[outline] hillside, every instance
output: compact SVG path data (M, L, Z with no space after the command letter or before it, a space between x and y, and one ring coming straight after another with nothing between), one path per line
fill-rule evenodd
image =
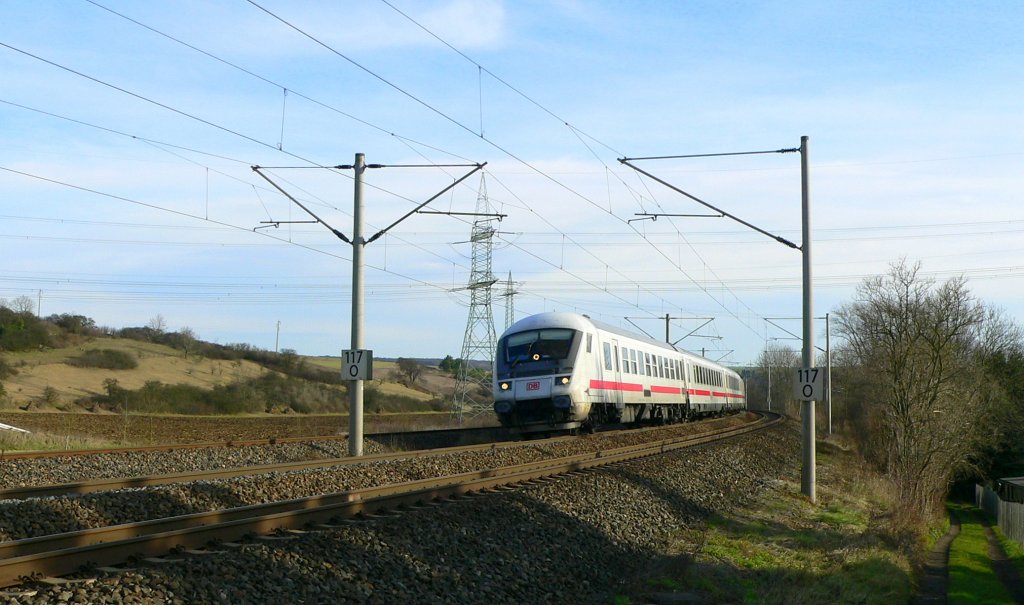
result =
M172 346L133 338L77 335L73 338L56 339L66 346L38 347L32 350L0 353L0 358L8 370L8 376L0 371L0 409L109 412L117 410L117 405L107 404L116 388L118 393L151 390L155 396L173 400L165 391L172 386L190 387L184 394L178 392L169 394L185 397L195 393L217 392L231 394L240 390L244 396L254 389L262 389L267 400L273 399L273 412L321 411L323 399L344 400L346 385L335 378L340 371L340 358L302 357L290 352L283 354L247 349L231 349L199 341L191 345L189 354ZM377 411L435 409L449 400L455 387L452 377L434 368L425 367L412 387L404 385L394 362L376 361L375 380L367 383L367 406ZM84 355L98 357L102 355L120 358L128 368L80 367ZM294 404L294 400L308 396L313 403ZM164 390L154 390L159 384Z
M59 408L85 397L105 394L104 381L112 378L117 380L121 387L131 390L142 388L147 382L156 381L166 384L185 384L202 388L210 388L257 377L266 371L261 365L245 360L224 360L208 359L196 356L185 358L182 353L168 346L121 338L97 338L76 346L39 351L4 354L8 364L18 372L2 381L11 402L22 408L29 403L42 404L48 397L50 406ZM137 368L118 370L76 367L66 364L88 350L112 350L125 352L135 358L138 364ZM55 395L46 396L47 387L55 391Z

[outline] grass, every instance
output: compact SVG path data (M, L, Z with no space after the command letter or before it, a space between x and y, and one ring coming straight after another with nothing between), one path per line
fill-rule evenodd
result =
M50 434L41 434L33 433L27 434L15 431L0 430L0 458L3 452L24 451L41 451L91 449L114 447L116 444L110 441L86 437L72 436L58 436Z
M148 381L159 381L165 384L183 384L204 388L210 388L260 376L265 370L260 366L248 361L229 361L190 357L186 360L180 351L161 345L128 339L104 338L65 348L5 354L8 364L19 372L3 381L8 396L15 406L41 400L47 387L56 390L60 402L70 402L79 398L104 393L104 380L115 377L122 387L135 390L142 387ZM101 348L133 357L138 363L137 368L112 370L69 366L67 362Z
M651 593L673 593L679 598L711 603L773 604L788 605L799 603L866 604L907 603L914 592L910 559L887 539L887 486L867 475L854 454L837 450L819 460L818 504L813 504L801 495L800 477L781 477L754 502L741 509L706 520L702 526L681 528L674 536L665 554L672 562L652 569L632 589L617 596L613 602L628 605L651 602Z
M1005 536L998 526L993 526L993 530L1004 549L1008 557L1018 571L1022 578L1024 578L1024 546L1017 542Z
M996 605L1014 602L1012 598L992 569L988 553L988 541L980 517L980 511L971 505L949 503L948 508L959 517L961 524L961 531L951 545L949 556L949 570L948 603L952 605Z

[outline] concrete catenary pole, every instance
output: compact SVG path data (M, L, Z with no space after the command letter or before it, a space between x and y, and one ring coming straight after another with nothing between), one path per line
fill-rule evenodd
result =
M363 305L364 299L364 264L363 255L365 244L363 229L363 175L366 169L364 153L356 153L353 167L354 173L354 200L352 248L353 252L351 322L351 350L363 350L363 337L364 315ZM363 380L356 380L349 383L349 456L361 456L363 451Z
M802 221L803 300L803 336L802 367L811 369L814 365L812 268L811 261L811 224L808 143L809 136L802 136L800 149L801 157ZM809 498L812 503L816 502L815 451L815 403L812 399L801 402L803 436L802 453L802 493Z

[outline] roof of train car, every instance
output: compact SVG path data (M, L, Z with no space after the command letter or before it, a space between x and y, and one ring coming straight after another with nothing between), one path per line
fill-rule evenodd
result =
M650 337L646 335L634 333L610 324L595 320L585 315L565 312L545 312L529 316L518 321L505 331L502 336L510 333L555 325L583 329L589 324L603 331L641 341L652 346L675 352L684 353L696 358L705 360L708 364L713 364L726 370L734 372L728 368L692 352L677 348L670 344Z

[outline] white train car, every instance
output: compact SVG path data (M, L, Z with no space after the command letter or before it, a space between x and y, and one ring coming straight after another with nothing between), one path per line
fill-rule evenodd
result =
M503 333L498 342L493 371L494 410L503 425L529 431L590 429L605 423L636 422L646 419L661 422L677 422L700 416L746 408L744 383L737 373L697 355L679 350L668 344L572 313L541 313L520 320Z

